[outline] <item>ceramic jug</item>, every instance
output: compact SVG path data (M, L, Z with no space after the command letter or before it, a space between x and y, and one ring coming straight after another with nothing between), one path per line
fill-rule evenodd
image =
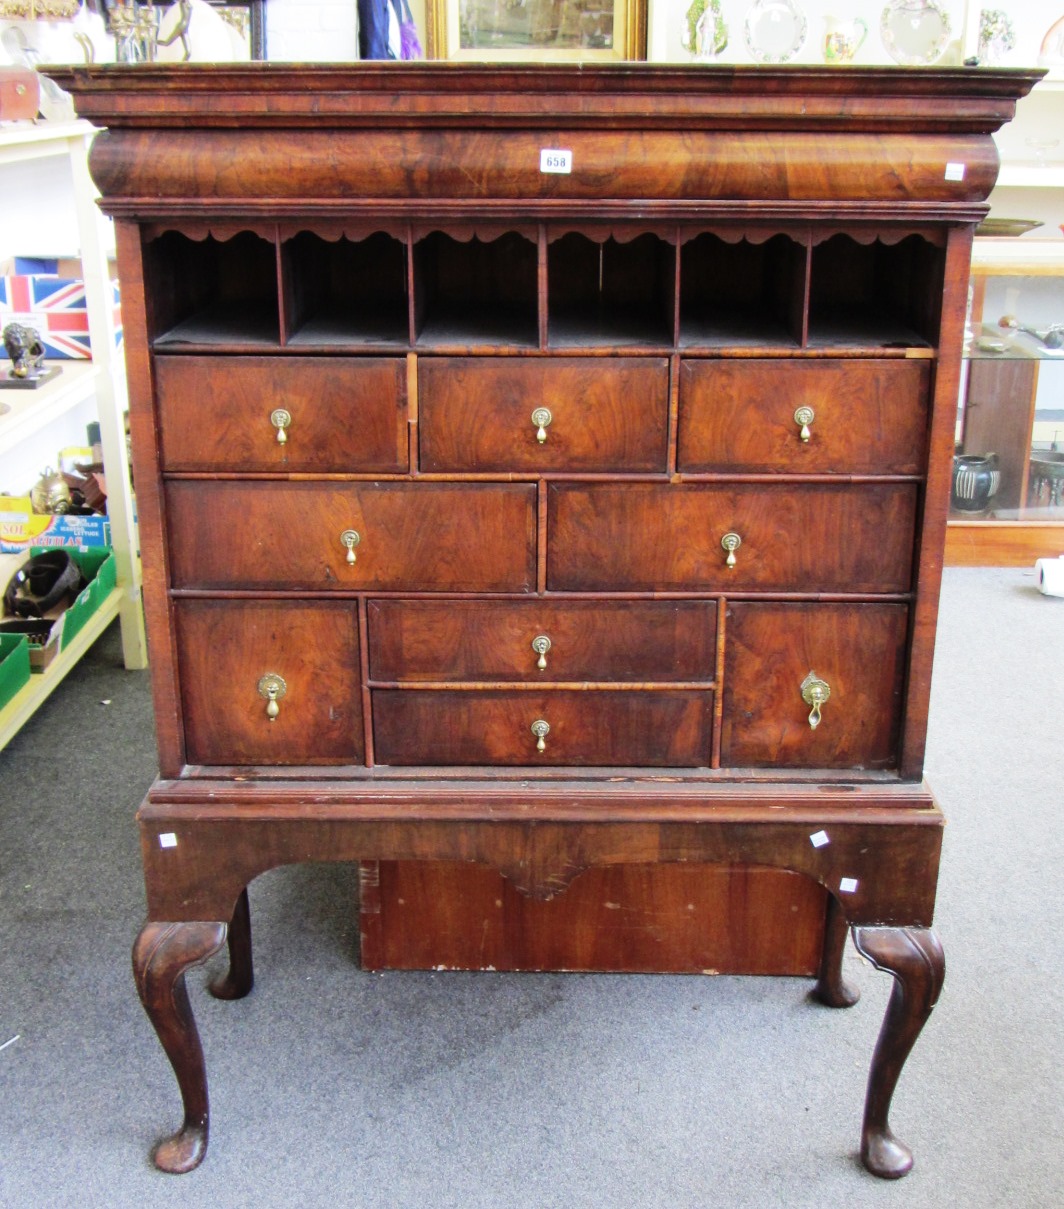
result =
M834 63L839 64L851 62L867 36L868 30L866 22L860 18L840 18L829 15L825 16L824 61L829 64Z

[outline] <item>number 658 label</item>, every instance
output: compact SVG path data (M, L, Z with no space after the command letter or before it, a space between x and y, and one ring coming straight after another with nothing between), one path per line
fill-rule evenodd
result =
M572 170L572 150L556 149L541 149L540 156L540 173L570 174Z

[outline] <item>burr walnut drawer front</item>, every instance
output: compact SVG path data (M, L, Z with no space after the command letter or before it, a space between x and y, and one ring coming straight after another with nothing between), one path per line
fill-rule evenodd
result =
M888 769L897 766L908 621L908 608L902 604L773 603L734 602L727 605L721 766L748 766Z
M371 678L386 681L582 681L644 682L713 680L716 646L716 605L711 602L643 602L628 601L559 603L554 601L452 601L379 600L369 602L369 646Z
M402 358L251 356L157 356L154 362L158 407L161 459L165 470L211 470L386 473L407 471L409 459L407 430L406 363Z
M666 471L669 364L664 358L538 358L522 357L420 358L418 367L420 465L423 471L550 471Z
M708 764L712 732L713 693L707 691L517 690L461 690L375 689L372 694L376 761L389 765L702 766Z
M678 463L682 472L769 472L919 474L925 469L930 369L928 360L819 359L687 360L681 364Z
M337 602L233 601L186 599L174 603L178 673L185 723L186 760L193 764L342 764L363 762L363 745L357 611L353 604Z
M173 480L164 489L174 588L269 588L320 591L415 590L531 592L535 587L535 486L530 484L366 483L351 484Z
M592 483L550 485L548 517L548 587L554 591L743 590L815 592L904 592L910 587L917 492L915 483L809 484L781 483L712 484Z

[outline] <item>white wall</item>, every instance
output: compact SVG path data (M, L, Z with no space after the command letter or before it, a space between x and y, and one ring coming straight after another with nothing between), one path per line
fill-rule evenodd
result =
M351 61L358 58L357 16L356 0L316 0L312 4L302 0L268 0L265 6L267 55L271 61Z

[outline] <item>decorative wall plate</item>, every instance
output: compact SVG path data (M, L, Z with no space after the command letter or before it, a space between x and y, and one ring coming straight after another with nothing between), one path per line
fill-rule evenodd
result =
M1043 226L1042 221L1034 220L1003 218L986 218L977 227L976 234L983 236L1006 237L1016 237Z
M767 63L780 63L788 61L802 48L806 38L807 24L805 14L794 0L756 0L747 13L744 25L745 40L749 51L756 60Z
M905 65L927 65L936 62L945 49L951 34L949 15L936 0L890 0L882 14L880 24L881 37L886 50L897 63Z

